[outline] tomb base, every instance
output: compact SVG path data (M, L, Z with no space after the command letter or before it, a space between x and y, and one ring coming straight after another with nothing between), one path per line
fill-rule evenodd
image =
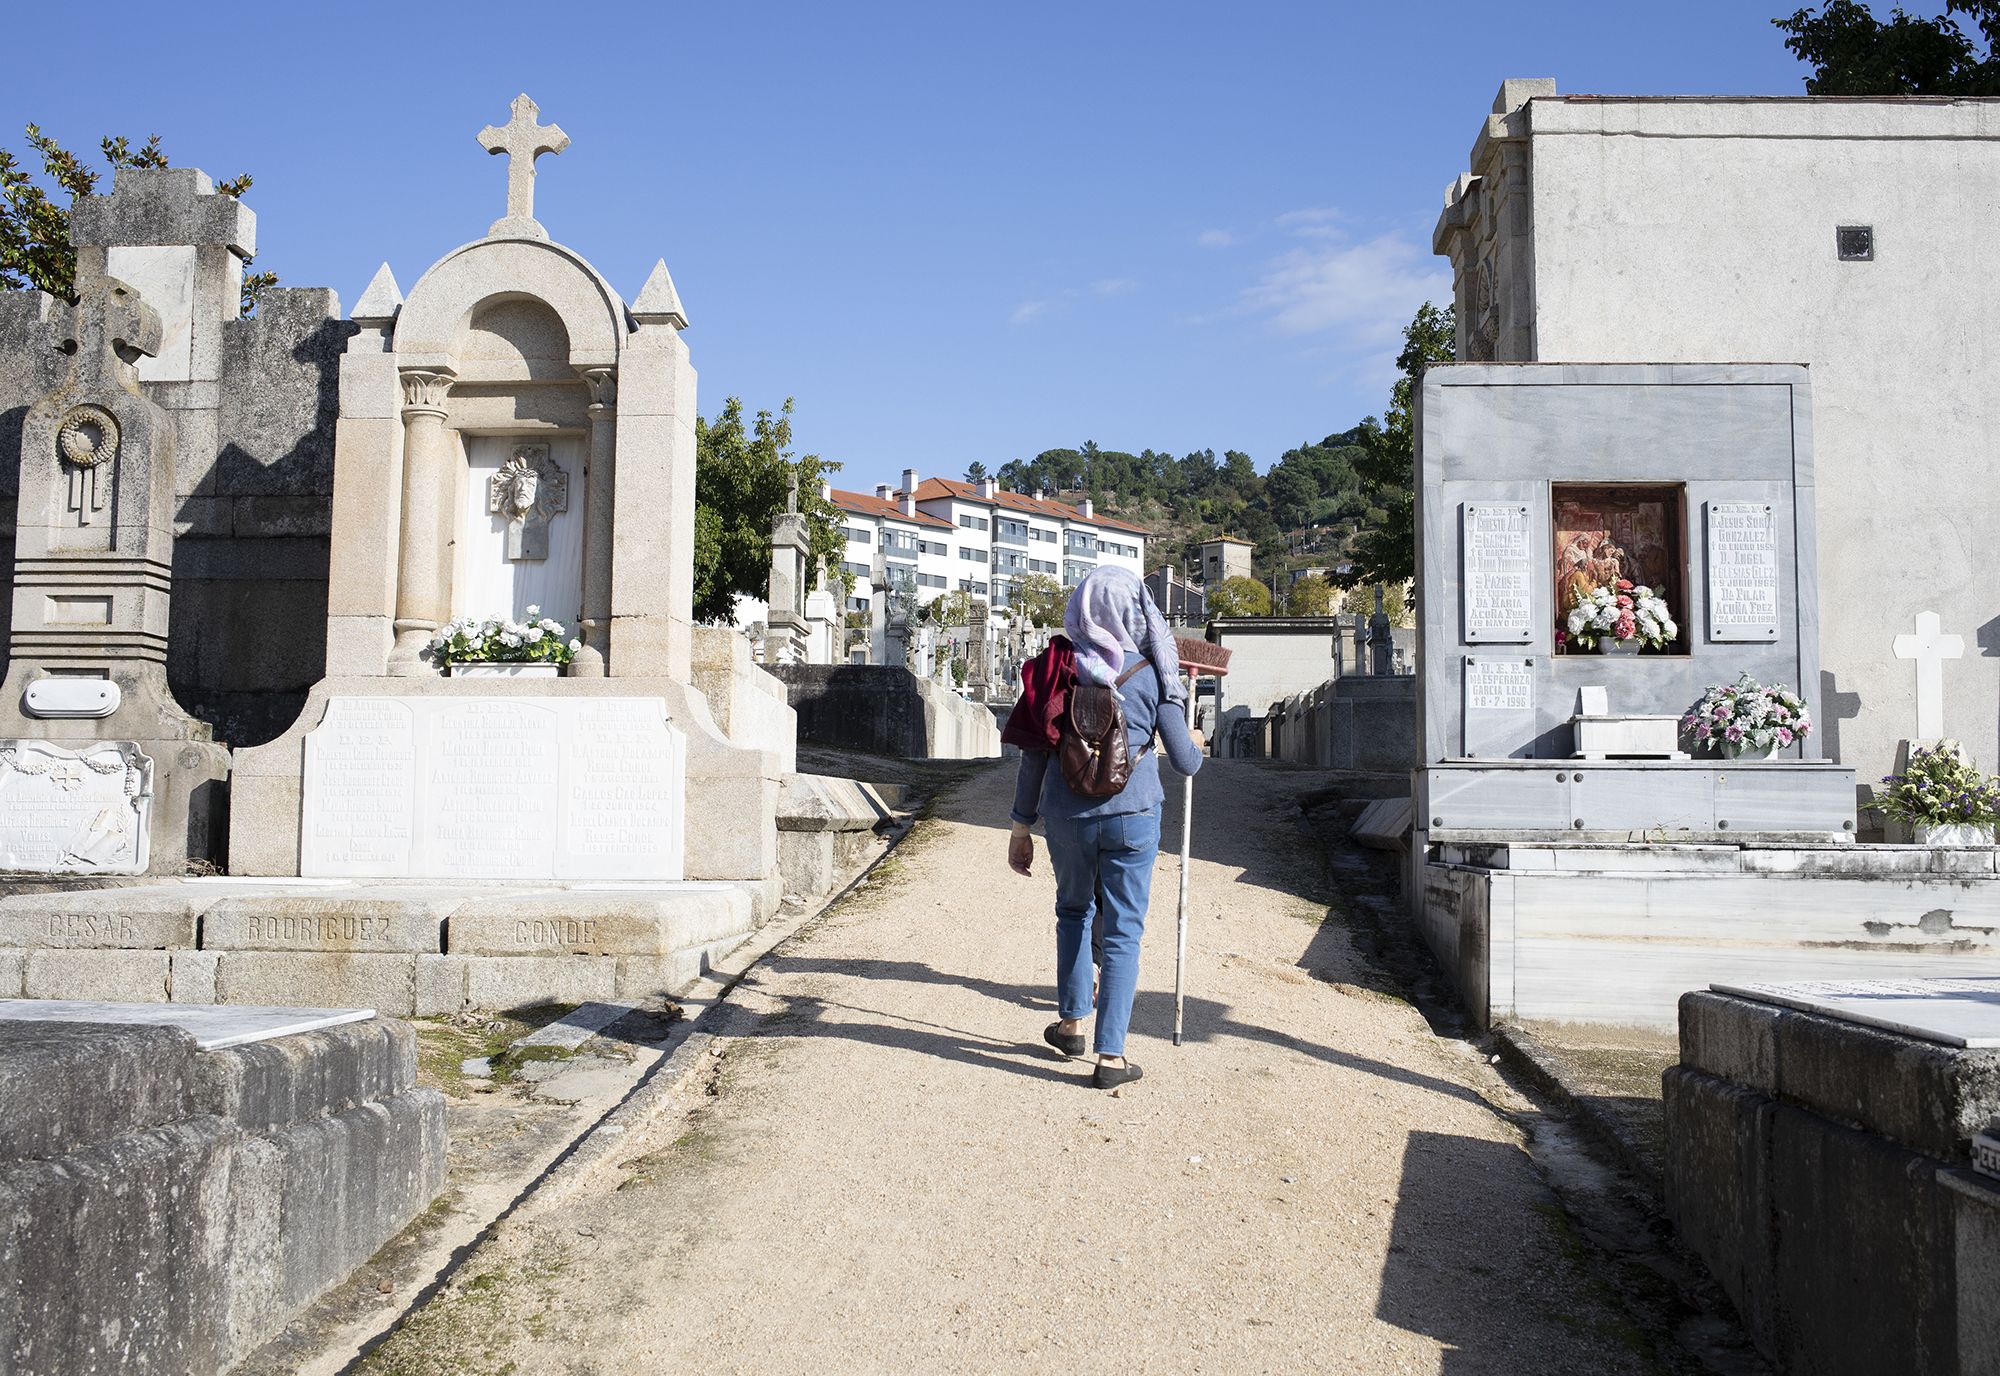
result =
M401 881L184 879L113 887L80 887L0 898L0 997L246 1005L351 1005L405 1017L614 998L646 999L680 993L770 914L779 898L776 880L751 882L524 884L448 884Z
M1526 1020L1674 1028L1680 995L1713 983L1857 977L1904 978L2000 975L2000 848L1949 849L1765 840L1755 843L1611 844L1556 840L1452 840L1418 832L1412 839L1413 916L1477 1025Z
M1684 1241L1708 1263L1760 1350L1782 1370L1849 1376L1895 1371L1928 1376L1963 1376L2000 1370L2000 1311L1992 1300L2000 1267L2000 1182L1970 1171L1969 1137L2000 1108L2000 1050L1971 1050L1747 998L1704 991L1691 993L1680 1003L1680 1064L1665 1073L1666 1209Z

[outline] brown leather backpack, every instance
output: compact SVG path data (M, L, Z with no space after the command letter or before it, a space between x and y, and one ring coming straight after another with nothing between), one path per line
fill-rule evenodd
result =
M1079 797L1098 799L1112 797L1122 791L1130 777L1133 759L1129 751L1126 723L1118 700L1110 686L1083 682L1080 678L1070 689L1067 708L1059 727L1058 757L1066 785ZM1116 680L1121 687L1150 663L1143 659Z

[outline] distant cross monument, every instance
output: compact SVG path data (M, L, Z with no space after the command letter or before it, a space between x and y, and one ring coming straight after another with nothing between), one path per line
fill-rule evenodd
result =
M509 158L507 215L490 226L489 237L511 236L548 237L542 226L533 217L535 161L543 153L560 154L571 142L560 126L538 124L539 107L523 92L512 101L510 121L505 125L491 125L482 130L477 141L492 154L504 154Z
M1894 653L1899 659L1914 660L1917 666L1917 726L1915 740L1934 741L1943 737L1943 661L1964 656L1963 636L1942 634L1939 614L1927 611L1916 616L1916 633L1897 636L1893 644Z

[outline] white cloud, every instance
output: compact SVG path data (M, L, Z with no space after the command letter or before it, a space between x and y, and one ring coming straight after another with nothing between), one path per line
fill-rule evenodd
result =
M1108 278L1095 281L1091 287L1092 293L1100 297L1109 297L1125 295L1135 291L1139 284L1132 278Z
M1348 218L1344 212L1335 207L1308 207L1284 213L1277 217L1276 223L1279 228L1299 238L1336 238L1341 232L1339 228Z
M1196 243L1203 248L1224 248L1233 246L1239 242L1238 236L1230 230L1216 228L1203 231L1197 238Z
M1451 279L1442 261L1393 231L1362 242L1350 242L1331 226L1339 212L1294 212L1295 216L1311 216L1297 232L1315 241L1270 259L1259 282L1242 293L1241 304L1247 311L1265 316L1280 333L1298 336L1332 336L1327 342L1359 352L1393 344L1425 299L1443 303L1451 300Z
M1032 300L1023 302L1015 307L1010 316L1011 323L1018 325L1028 324L1045 314L1051 307L1052 303L1046 300Z

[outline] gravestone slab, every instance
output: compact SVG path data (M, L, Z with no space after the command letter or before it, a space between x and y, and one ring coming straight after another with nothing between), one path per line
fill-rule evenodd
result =
M1950 1046L1972 1049L2000 1049L2000 976L1948 979L1809 981L1779 983L1713 984L1714 991L1844 1020Z
M1516 655L1508 656L1467 656L1464 661L1463 751L1467 758L1498 758L1525 757L1531 753L1536 713L1534 657Z
M0 869L18 872L62 874L139 874L145 871L150 854L149 825L153 791L153 763L133 742L102 742L74 751L42 740L0 740Z
M105 1025L171 1026L189 1034L202 1051L223 1049L373 1019L374 1010L240 1006L141 1004L58 1000L0 999L0 1021L72 1022Z
M1776 641L1779 632L1780 588L1779 552L1774 507L1766 502L1710 502L1706 510L1708 637L1715 642Z
M1465 643L1527 643L1532 640L1535 621L1531 592L1533 563L1530 546L1529 507L1517 504L1465 503L1463 510L1463 567L1462 571L1464 638Z
M685 737L668 719L659 698L451 697L345 697L331 699L321 725L307 735L302 820L301 874L311 876L494 879L617 879L675 881L681 878L685 791Z

